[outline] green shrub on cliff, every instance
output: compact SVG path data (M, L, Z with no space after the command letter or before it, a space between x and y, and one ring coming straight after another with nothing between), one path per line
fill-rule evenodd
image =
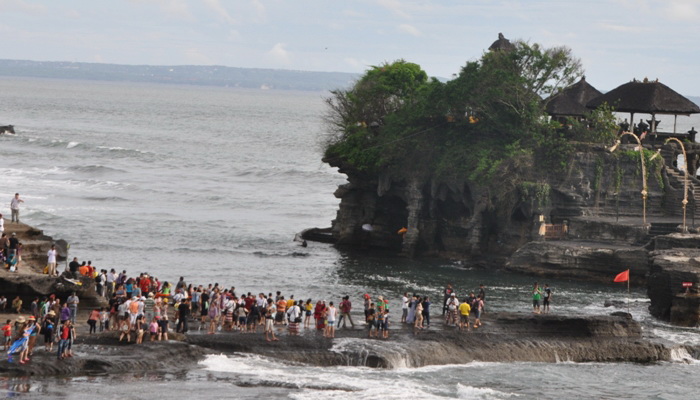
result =
M564 47L546 49L536 44L516 42L514 50L486 52L480 60L468 62L455 79L444 83L428 78L418 65L401 60L372 68L350 89L333 91L331 97L325 100L328 106L325 118L331 136L325 148L325 161L335 165L345 164L357 170L372 173L391 171L422 176L465 177L473 181L484 181L491 178L504 160L516 157L531 157L535 167L543 171L564 167L571 150L568 138L546 116L542 99L573 83L582 73L580 62ZM586 139L595 141L600 138L593 135Z

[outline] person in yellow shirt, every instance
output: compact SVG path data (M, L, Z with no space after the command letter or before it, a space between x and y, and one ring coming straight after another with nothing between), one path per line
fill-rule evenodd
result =
M460 315L460 319L459 330L463 330L465 323L468 331L470 330L469 317L469 315L471 311L471 307L469 303L465 300L464 302L460 304L459 309Z

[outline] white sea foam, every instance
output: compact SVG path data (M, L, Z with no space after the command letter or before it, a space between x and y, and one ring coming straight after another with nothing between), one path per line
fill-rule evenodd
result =
M669 325L665 325L655 321L657 326L652 329L653 336L654 335L678 344L700 345L700 331L696 328L690 328L684 329Z
M244 381L249 380L259 385L269 384L276 387L280 384L301 388L301 391L289 393L291 398L308 400L315 399L404 399L408 398L435 399L455 398L498 399L511 398L512 394L497 391L493 389L459 384L445 387L438 387L430 380L424 378L436 372L453 371L465 365L439 366L386 370L361 367L318 367L293 365L259 356L239 356L209 355L200 364L207 371L229 373ZM490 366L498 363L472 363L467 366Z
M499 399L510 398L518 395L515 394L502 392L488 388L482 388L463 385L459 383L457 385L457 394L459 398L466 399Z
M672 348L670 354L671 361L676 362L690 364L700 364L700 360L693 358L686 348L681 346L677 346L679 347Z
M74 142L72 141L67 144L66 148L69 149L77 147L80 143L78 142Z

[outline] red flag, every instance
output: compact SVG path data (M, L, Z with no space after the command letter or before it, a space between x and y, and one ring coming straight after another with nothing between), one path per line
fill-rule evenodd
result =
M625 271L620 273L614 278L614 282L625 282L629 280L629 269Z

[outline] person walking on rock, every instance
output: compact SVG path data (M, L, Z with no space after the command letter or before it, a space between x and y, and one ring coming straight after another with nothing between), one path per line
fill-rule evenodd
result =
M20 222L19 218L20 212L20 203L21 203L25 202L20 197L19 193L15 193L15 195L12 199L10 204L11 212L11 222L21 223Z

